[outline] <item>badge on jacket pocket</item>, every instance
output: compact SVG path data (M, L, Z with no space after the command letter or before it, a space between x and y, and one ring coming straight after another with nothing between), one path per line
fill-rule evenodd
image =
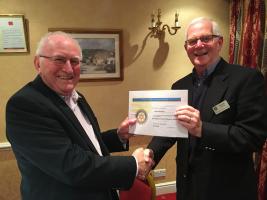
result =
M216 105L212 108L214 112L216 115L230 108L230 106L226 100L225 100L220 103Z

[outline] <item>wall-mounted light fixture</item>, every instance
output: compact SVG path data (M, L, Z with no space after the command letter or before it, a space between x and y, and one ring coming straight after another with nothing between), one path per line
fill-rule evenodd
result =
M178 17L179 15L176 11L175 16L174 26L172 27L168 26L170 25L164 24L162 27L161 16L161 11L162 10L158 9L157 17L157 21L155 20L155 16L154 11L151 15L151 26L149 28L150 32L151 30L152 37L159 38L160 36L164 31L165 31L166 27L170 35L175 35L177 32L181 27L180 25L179 27ZM173 31L173 32L171 31L172 29Z

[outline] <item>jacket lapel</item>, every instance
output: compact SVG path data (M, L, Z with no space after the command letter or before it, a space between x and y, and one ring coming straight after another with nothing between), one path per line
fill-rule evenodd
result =
M80 135L81 136L83 141L81 142L85 142L86 146L88 146L94 153L98 154L98 153L90 139L73 112L60 96L57 94L44 84L40 76L36 76L38 77L33 81L33 86L38 90L45 96L52 101L55 106L59 109L68 120L68 123L70 123L75 127L77 131L76 133ZM94 130L96 133L96 131L95 124L94 126L91 119L91 115L88 115L86 112L86 114L88 118L92 124ZM99 137L97 137L98 139L99 141Z
M64 114L75 127L77 130L78 134L80 134L86 143L93 152L98 154L97 149L96 151L95 147L89 138L87 134L77 118L73 112L66 103L65 103L62 99L63 103L59 104L59 107Z
M103 155L109 155L109 152L104 143L101 136L101 131L96 118L91 108L87 102L86 101L84 97L80 94L78 94L82 97L78 99L78 104L83 113L87 116L93 128L93 129L98 141Z
M210 121L211 119L214 115L215 114L212 108L219 103L223 101L223 97L228 87L228 83L227 80L228 74L224 72L224 65L226 64L224 60L220 61L214 72L211 76L211 80L209 84L205 99L202 105L204 105L201 109L201 116L204 121Z

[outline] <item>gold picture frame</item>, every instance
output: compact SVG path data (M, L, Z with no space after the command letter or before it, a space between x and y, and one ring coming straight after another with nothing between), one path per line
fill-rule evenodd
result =
M122 39L122 29L81 29L59 28L49 28L48 31L51 32L58 31L62 31L71 34L79 43L82 49L83 55L81 66L81 72L80 81L123 81L123 53L122 46L123 48Z
M26 28L26 22L23 14L0 14L0 53L22 53L29 52L29 48L28 41L27 37L28 35Z

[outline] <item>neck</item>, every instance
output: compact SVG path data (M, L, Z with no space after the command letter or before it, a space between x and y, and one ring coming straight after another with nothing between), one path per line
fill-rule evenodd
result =
M214 59L212 63L208 65L202 65L194 66L195 69L198 76L203 76L206 70L211 71L213 71L212 68L216 68L215 67L218 63L220 61L220 57L216 57L218 58ZM212 70L209 70L210 69Z

